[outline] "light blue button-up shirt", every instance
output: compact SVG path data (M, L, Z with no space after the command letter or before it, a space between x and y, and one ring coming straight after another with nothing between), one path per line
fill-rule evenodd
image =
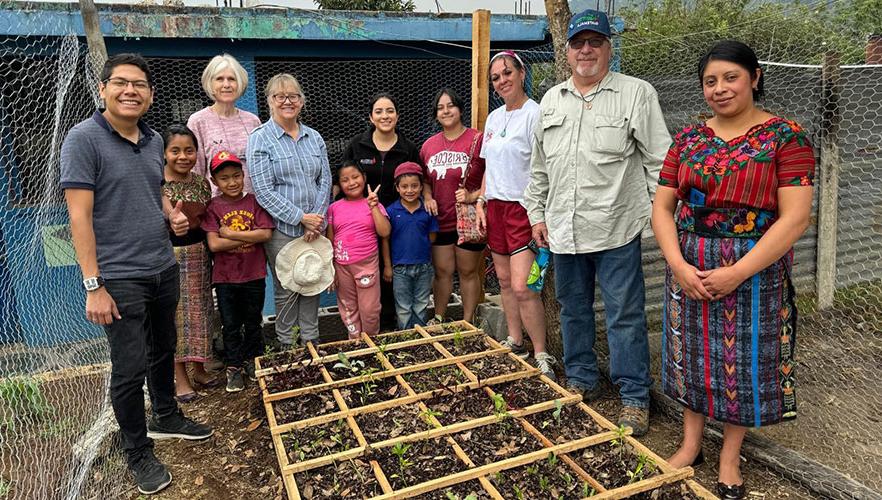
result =
M313 213L326 215L331 195L331 174L325 141L317 131L301 123L298 138L294 138L287 134L279 124L271 119L255 129L249 137L246 156L255 195L260 205L275 219L277 230L291 237L300 237L304 231L301 221L304 214Z

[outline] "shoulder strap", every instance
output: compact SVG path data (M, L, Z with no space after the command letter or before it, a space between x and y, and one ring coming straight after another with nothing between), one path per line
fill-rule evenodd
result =
M463 173L462 177L459 188L464 188L471 165L471 163L476 145L481 132L477 131L473 136L473 137L467 159L467 163Z

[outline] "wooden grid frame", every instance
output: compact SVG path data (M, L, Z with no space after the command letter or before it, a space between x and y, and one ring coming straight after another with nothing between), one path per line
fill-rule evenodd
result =
M613 490L607 490L567 454L621 437L615 425L581 401L581 397L569 392L468 322L461 321L371 337L364 335L360 340L366 347L344 351L349 358L360 356L376 356L384 369L378 372L342 379L333 379L325 365L338 359L338 355L321 355L323 349L355 344L344 341L316 346L307 344L309 358L296 363L264 368L260 357L256 362L257 374L275 450L289 499L301 500L294 474L334 463L367 455L370 451L393 446L397 443L443 438L468 469L436 479L394 491L377 460L368 460L383 494L374 498L383 499L407 498L463 482L477 480L492 498L504 499L487 476L545 459L550 452L560 456L561 465L595 489L594 499L620 499L684 479L692 492L704 500L717 497L690 479L693 473L689 466L677 470L630 435L624 438L634 451L648 456L658 467L660 474ZM451 436L457 433L498 422L496 414L470 419L445 426L429 413L424 401L442 393L469 391L483 391L490 397L496 384L528 378L539 380L559 397L507 412L508 416L543 445L542 449L477 467ZM289 461L283 438L286 433L340 420L344 420L359 446L343 451L293 463ZM368 443L354 417L412 403L427 415L426 421L432 429ZM523 417L554 408L558 403L567 406L574 405L602 428L605 432L558 444L553 443ZM272 403L301 395L329 391L340 411L281 424L277 420ZM339 389L365 382L392 378L404 390L398 398L354 408L347 406ZM452 387L417 393L401 375L443 366L456 366L468 381ZM296 389L273 393L267 390L266 377L291 369L298 365L318 366L324 382ZM493 356L505 356L523 369L487 379L480 379L465 366L466 362ZM442 357L436 360L395 368L384 353L421 345L432 345ZM440 343L457 338L483 338L487 347L484 351L455 356ZM419 336L414 339L383 345L383 339L409 333Z

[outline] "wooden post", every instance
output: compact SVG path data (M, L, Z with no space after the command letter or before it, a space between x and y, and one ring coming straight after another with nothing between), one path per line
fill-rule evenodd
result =
M840 158L838 139L841 116L839 105L841 86L840 80L839 55L834 52L827 52L824 57L822 71L822 121L820 159L820 188L818 202L817 259L816 289L819 309L827 309L833 306L836 281L836 263L838 224L838 213Z
M100 22L96 7L93 0L79 0L79 5L83 22L87 43L89 50L89 61L90 67L97 80L108 57L106 48L100 26Z
M483 131L488 112L489 100L489 80L488 76L489 66L490 36L490 10L480 9L473 12L472 23L472 86L471 127Z

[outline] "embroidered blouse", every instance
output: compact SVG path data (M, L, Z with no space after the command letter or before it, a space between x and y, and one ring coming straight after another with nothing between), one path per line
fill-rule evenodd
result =
M659 185L675 188L679 199L689 200L691 188L704 193L704 205L710 207L748 207L777 211L777 188L789 186L806 186L814 184L815 157L805 131L796 122L775 117L753 127L743 135L726 142L704 123L687 126L675 136L660 173Z

